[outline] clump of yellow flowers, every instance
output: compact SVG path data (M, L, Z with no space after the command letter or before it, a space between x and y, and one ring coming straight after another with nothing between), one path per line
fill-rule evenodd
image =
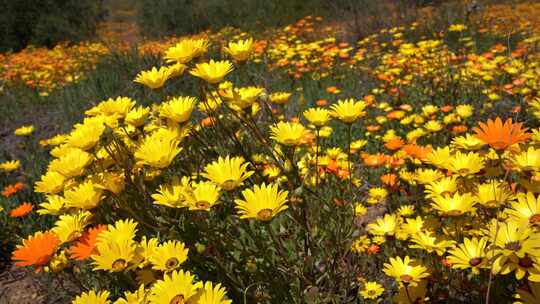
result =
M484 54L478 54L465 36L459 53L454 53L444 40L407 41L405 28L386 29L357 43L357 49L332 37L309 43L301 42L303 27L314 20L308 17L298 24L284 28L269 45L268 56L256 51L260 41L238 36L226 43L214 43L203 36L181 39L165 50L160 65L139 73L134 80L153 100L142 100L121 96L104 100L84 112L84 117L68 132L41 142L52 157L33 189L44 196L36 213L51 220L51 228L29 235L13 253L15 263L56 274L67 271L91 278L111 278L98 287L82 291L72 303L195 303L199 304L258 303L328 303L383 302L383 298L399 303L427 303L431 301L497 301L499 297L520 303L540 303L540 130L533 117L539 117L537 52L538 36L520 44L521 51L506 55L505 46L495 45ZM332 84L310 101L307 86L277 92L265 77L251 77L250 64L263 56L271 69L283 68L292 79L343 80L334 65L368 71L374 85L358 96ZM490 109L507 106L518 99L521 106L511 108L512 118L493 116ZM18 160L0 162L2 174L13 174L22 166ZM452 25L448 35L467 35L467 25ZM27 126L14 131L29 140L35 128ZM530 119L521 117L523 105L531 113ZM379 61L363 61L368 52ZM175 86L175 78L187 86Z

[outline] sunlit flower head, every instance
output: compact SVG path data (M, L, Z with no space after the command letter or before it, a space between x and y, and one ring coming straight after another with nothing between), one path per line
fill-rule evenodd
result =
M449 250L449 254L448 258L453 268L462 269L471 269L474 273L478 274L481 268L489 268L489 263L486 250L487 244L487 238L465 238L462 244L460 244L454 249Z
M168 241L158 246L153 252L149 260L151 263L154 270L169 272L174 270L178 268L183 263L187 260L188 256L188 250L185 246L185 244L179 241Z
M457 137L452 140L452 146L456 147L457 148L468 150L477 150L483 147L485 144L483 141L476 137L470 134L467 134L464 136Z
M125 118L125 122L135 127L139 127L143 125L147 118L150 112L150 109L146 107L138 107L133 109L127 113Z
M458 190L458 184L457 179L454 175L449 177L443 177L435 181L429 183L425 186L426 198L432 198L438 196L442 196L446 194L452 194Z
M50 261L60 244L60 241L54 233L50 232L38 232L30 236L27 239L22 241L22 245L17 246L17 249L13 252L12 259L17 266L35 266L37 272Z
M447 249L453 247L454 241L450 240L437 236L434 232L428 231L420 231L410 237L413 244L408 247L413 248L417 248L422 249L429 253L436 252L440 257L445 253Z
M523 151L518 154L514 155L512 160L514 166L518 169L522 171L536 171L540 170L540 149L535 149L534 147L530 147L525 151Z
M18 160L13 160L11 161L7 161L0 163L0 170L4 171L5 172L11 172L19 168L20 166L20 161Z
M182 148L178 147L179 143L175 136L166 132L154 132L154 133L144 138L144 139L137 149L134 154L135 158L142 163L152 167L162 169L168 167Z
M10 211L9 216L12 218L16 218L23 217L27 215L33 210L34 206L33 204L27 202L23 202L25 203L22 203L18 206Z
M157 193L150 195L154 200L154 204L161 205L173 208L178 208L187 207L186 202L185 204L187 194L190 190L190 181L189 177L183 177L180 179L177 177L173 177L169 183L160 185Z
M105 290L103 291L97 292L93 290L92 290L88 292L84 292L76 297L71 303L74 304L109 304L112 302L110 301L109 300L110 292Z
M506 182L494 180L490 180L485 183L478 184L476 194L476 200L481 204L488 208L495 208L506 203L513 195L509 186Z
M394 235L399 224L401 220L394 214L385 214L384 217L377 218L375 222L368 224L367 228L370 233L374 235L378 235L382 236L387 235L392 236Z
M292 94L288 92L276 92L269 94L269 96L268 96L271 102L277 104L284 104L288 102Z
M366 282L363 286L362 290L359 292L361 296L365 299L375 299L382 295L384 291L384 287L380 284L376 282Z
M92 261L93 259L94 270L103 270L111 272L120 272L127 268L134 259L136 255L136 244L134 240L137 224L130 220L119 220L113 225L109 225L107 230L102 231L97 237L96 248L96 254L91 255Z
M451 157L451 152L450 147L445 147L441 148L436 148L426 155L426 163L431 164L440 168L447 168L449 165Z
M151 70L145 71L141 71L136 77L134 81L135 82L142 84L152 89L157 89L162 87L165 83L171 76L171 70L166 67L160 67L158 70L155 66Z
M207 52L208 47L209 43L207 39L201 38L203 39L184 39L173 46L166 50L164 58L169 62L174 62L182 64L186 64L194 58L202 55Z
M91 212L86 211L76 213L60 215L54 226L51 230L51 232L55 233L62 243L70 242L81 237L83 232L85 228L89 223L90 217L92 216Z
M356 101L353 99L348 99L346 100L340 100L335 104L331 106L332 111L332 116L333 116L346 123L352 123L365 114L364 110L366 107L365 101Z
M61 174L67 178L79 176L83 174L84 170L91 162L93 158L92 158L91 154L79 149L72 149L61 157L50 162L48 169L48 172L55 171Z
M212 181L226 191L230 191L242 185L243 181L250 177L255 172L246 170L250 163L245 162L242 157L233 157L227 156L224 158L220 157L215 161L205 166L205 171L202 176Z
M256 101L262 96L265 90L261 87L253 86L247 86L249 87L232 88L228 90L222 92L221 95L224 99L228 101L232 107L236 107L240 109L245 109L251 106L256 105Z
M250 38L245 40L240 40L236 42L229 42L226 48L224 48L225 52L229 54L233 59L239 62L248 60L251 56L254 50L254 45L253 40L254 39Z
M327 124L327 123L330 119L330 111L326 109L322 108L309 108L303 112L304 117L312 124L316 126L317 127L321 127Z
M189 210L199 210L208 211L214 206L219 203L219 198L221 189L214 183L210 181L202 181L197 183L192 183L190 190L186 196L186 203L188 206Z
M462 105L460 105L456 106L456 113L462 118L467 118L471 116L472 116L474 108L472 105L464 104Z
M505 209L505 213L509 215L510 219L518 222L524 225L540 225L540 196L536 197L531 191L527 193L520 193L516 196L516 200L512 202L510 208Z
M97 105L90 109L84 112L87 116L97 116L101 115L110 116L115 116L119 117L124 118L131 109L135 106L136 103L132 98L120 96L116 98L110 98L101 102Z
M161 304L165 303L170 304L174 304L189 303L192 298L197 294L197 290L203 286L201 282L194 283L195 276L188 271L178 270L164 275L162 280L155 282L151 289L148 298L149 304Z
M200 63L196 64L195 68L190 71L193 76L204 79L206 81L211 84L216 84L223 80L223 78L233 70L233 65L228 61L214 61L212 58L209 62L205 63Z
M64 195L65 199L65 204L67 207L71 207L83 209L91 209L97 206L103 197L103 191L99 188L91 181L87 181L77 186L65 191Z
M203 287L199 290L199 294L194 297L195 299L192 303L199 304L232 304L231 300L227 299L226 289L219 284L214 284L211 282L205 282Z
M442 214L446 216L457 216L461 215L465 213L470 213L475 211L474 206L476 202L473 196L469 193L461 194L455 193L452 195L448 195L438 196L433 198L433 203L431 204L433 208Z
M84 260L89 259L92 255L97 253L96 243L98 237L100 233L108 228L107 225L99 225L89 229L67 250L71 258L77 260Z
M477 137L496 150L503 150L514 144L524 142L530 138L530 133L527 133L527 129L522 129L522 123L513 123L511 117L503 123L501 119L498 116L494 121L490 119L485 123L479 123L479 127L474 129Z
M65 207L65 200L62 196L58 195L47 195L45 200L40 204L41 209L40 209L36 212L41 215L49 214L53 215L57 215L61 213L64 209Z
M387 275L394 278L401 284L408 286L416 286L422 279L427 277L430 275L427 271L427 268L413 260L408 256L403 259L399 256L394 258L390 258L390 263L385 263L384 266L383 272Z
M35 128L33 125L26 125L28 126L23 126L16 129L15 128L14 134L18 136L28 136L34 132Z
M480 172L484 168L485 164L483 157L478 154L474 152L470 152L466 154L459 151L457 151L455 155L450 158L449 162L448 169L453 172L462 176L468 176Z
M263 184L254 186L253 188L242 191L242 195L245 200L237 199L235 200L236 208L241 218L254 218L260 221L267 222L269 221L279 213L287 209L287 201L288 191L279 190L278 185L274 184L267 185L263 183Z
M429 169L422 169L420 168L415 171L415 180L420 184L429 184L439 180L445 176L439 170Z
M281 144L288 146L295 146L301 144L303 139L306 134L306 130L304 126L299 123L284 122L282 121L270 127L271 133L271 138Z
M197 102L197 98L188 96L182 96L173 98L162 104L160 110L160 116L168 119L176 123L181 123L185 122L189 119L192 112L195 107Z

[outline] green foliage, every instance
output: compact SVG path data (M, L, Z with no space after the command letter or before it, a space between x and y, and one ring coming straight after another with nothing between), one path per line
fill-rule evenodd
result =
M139 18L139 23L143 33L148 36L156 36L166 34L176 34L191 33L210 28L220 28L226 26L232 26L250 29L262 28L268 26L284 25L304 16L323 14L325 6L325 1L311 0L293 0L289 1L267 0L233 0L229 1L213 0L204 1L190 0L141 0L138 12Z
M26 0L0 0L0 51L19 50L29 44L51 46L62 41L81 41L92 37L95 33L98 21L104 17L103 0L89 0L85 1L77 0L44 0L40 1Z

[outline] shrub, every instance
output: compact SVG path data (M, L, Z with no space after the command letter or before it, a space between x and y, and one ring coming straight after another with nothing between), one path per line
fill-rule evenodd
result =
M61 41L77 41L92 38L96 31L97 23L104 17L103 0L69 0L65 1L59 0L45 0L41 1L23 0L18 1L2 0L0 4L0 51L19 50L30 44L42 45L50 47Z

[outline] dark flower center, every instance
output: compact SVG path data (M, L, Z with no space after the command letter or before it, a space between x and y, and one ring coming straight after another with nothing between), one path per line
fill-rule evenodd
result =
M172 270L176 268L178 266L179 262L177 258L173 257L173 258L168 259L165 264L165 265L168 270Z
M526 255L522 258L520 258L518 263L521 267L525 268L529 268L533 266L533 260L528 256Z
M512 241L514 242L510 242L505 245L505 249L507 249L513 251L517 251L521 249L521 245L519 241Z
M127 265L127 262L123 259L118 259L114 261L112 265L112 269L115 271L120 271L124 269Z
M182 294L178 294L180 295L177 295L173 298L171 300L169 304L183 304L185 303L184 296Z
M413 279L414 278L410 275L406 274L400 276L400 280L405 283L410 283Z
M257 219L261 221L270 221L272 218L272 209L267 208L260 210L257 214Z
M471 259L470 258L469 265L473 267L477 266L482 263L482 258L479 257L475 257Z
M540 222L540 214L536 214L532 215L529 219L529 222L530 224L534 224Z
M209 202L205 201L197 201L196 204L195 204L197 208L206 210L210 209L211 206Z

